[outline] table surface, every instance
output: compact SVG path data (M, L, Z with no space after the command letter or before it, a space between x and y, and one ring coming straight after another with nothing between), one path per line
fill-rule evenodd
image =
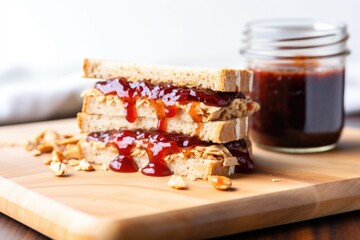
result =
M354 212L345 213L311 220L274 227L243 233L227 236L232 239L276 239L280 240L284 239L319 239L323 240L332 239L330 240L339 239L360 239L360 211L352 211ZM16 221L1 213L0 214L0 239L5 239L9 240L14 239L48 239L47 237ZM346 117L346 126L360 128L360 114Z

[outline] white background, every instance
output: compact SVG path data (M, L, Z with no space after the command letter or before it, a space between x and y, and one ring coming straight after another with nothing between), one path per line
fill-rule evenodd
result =
M352 53L348 60L351 71L360 66L360 1L352 0L248 0L244 1L226 0L179 0L175 1L151 0L116 1L112 0L95 1L75 0L54 1L44 0L0 0L0 83L50 78L57 82L65 74L73 72L80 75L81 64L84 57L91 57L123 60L136 62L204 66L217 66L238 67L242 65L242 58L239 53L241 46L242 31L246 22L261 18L288 17L306 17L339 20L347 23L350 34L349 47ZM352 74L352 81L360 83L360 72ZM74 81L85 81L75 78Z
M336 19L347 23L351 37L349 44L352 51L351 60L360 60L360 49L356 44L360 43L360 1L352 0L250 0L243 1L227 0L180 0L176 1L156 0L131 0L125 1L105 0L101 1L69 0L59 1L37 0L2 0L1 13L1 67L6 67L10 64L17 64L24 63L36 66L42 66L52 64L79 65L85 56L157 63L164 63L188 65L237 65L241 59L238 52L241 47L241 36L244 24L248 21L261 18L276 17L310 17Z

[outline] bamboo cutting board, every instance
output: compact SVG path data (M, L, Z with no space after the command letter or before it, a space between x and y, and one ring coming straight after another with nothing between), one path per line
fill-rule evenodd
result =
M204 181L188 182L189 190L176 190L167 186L168 177L158 178L144 176L139 173L122 174L109 171L76 172L69 168L69 176L56 178L42 162L46 157L33 157L17 144L22 143L44 129L51 128L63 133L77 133L75 120L72 119L0 128L0 211L9 216L48 236L57 239L117 239L124 238L141 239L145 238L154 239L208 238L293 222L360 209L360 130L346 128L338 148L329 152L318 154L296 155L273 153L254 148L254 158L257 170L254 174L240 174L233 177L233 190L226 192L217 191Z

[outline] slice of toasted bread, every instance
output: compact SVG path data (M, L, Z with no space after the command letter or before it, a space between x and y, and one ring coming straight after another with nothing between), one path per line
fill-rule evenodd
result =
M176 86L183 87L194 87L200 89L210 89L214 91L231 92L242 92L247 93L251 91L253 75L251 71L238 69L219 69L203 68L181 67L170 66L150 65L144 65L115 61L92 59L84 59L83 67L84 77L87 78L99 78L103 79L126 78L128 82L133 82L146 80L151 82L153 84L166 83L170 83Z
M176 104L178 111L176 116L179 122L194 122L193 118L191 114L201 118L201 122L206 122L218 120L228 120L234 118L239 118L251 115L259 109L259 105L249 99L239 99L232 100L231 105L224 107L209 106L202 103L190 103L182 105L180 104ZM83 105L82 112L89 114L97 114L113 116L126 116L124 102L115 95L105 95L93 88L91 88L83 93ZM138 99L136 102L136 107L137 117L157 118L156 110L147 99ZM193 108L191 107L195 104Z
M181 153L170 155L165 159L167 165L174 174L185 176L189 179L193 180L198 179L206 179L212 175L218 175L227 176L233 174L235 169L235 165L237 165L237 160L227 151L221 150L226 147L213 145L206 147L198 147L193 150L198 152L186 157ZM79 150L81 157L86 159L89 162L100 164L104 163L107 164L117 157L117 151L114 147L108 146L103 142L93 141L88 142L83 140L78 143ZM149 160L145 151L146 150L134 149L132 156L139 169L140 170L148 164ZM211 155L212 151L216 151L216 155ZM209 152L210 154L203 154Z
M248 128L248 117L234 119L223 121L212 121L199 124L194 122L180 122L177 117L167 119L167 132L175 132L193 136L198 135L199 139L216 143L224 143L242 139L247 136ZM114 116L80 113L78 113L78 122L79 128L83 133L87 133L100 131L130 129L128 130L140 129L149 130L156 129L158 124L158 120L154 118L148 118L138 117L136 121L133 123L128 122L124 116Z

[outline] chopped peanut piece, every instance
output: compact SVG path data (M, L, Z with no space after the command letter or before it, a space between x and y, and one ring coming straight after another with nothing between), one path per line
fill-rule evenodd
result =
M60 162L51 162L50 167L49 165L50 170L54 173L55 176L60 176L64 175L67 171L66 165Z
M232 184L231 179L227 178L228 177L214 175L209 177L208 180L213 187L219 190L227 190L231 188Z
M34 139L28 141L24 148L28 151L32 151L32 156L38 156L44 153L51 153L56 150L63 152L63 158L67 159L71 159L78 158L79 153L76 145L79 141L81 137L67 134L61 135L55 131L50 129L50 130L43 131L36 135ZM54 161L61 161L61 158L57 159ZM57 154L60 156L58 151Z
M62 162L64 158L62 152L59 150L56 150L52 151L52 161L55 162Z
M93 171L96 169L93 166L84 159L82 159L79 163L79 164L76 168L77 171L81 170L84 171Z
M49 144L41 144L37 146L37 149L42 153L51 153L54 149L53 145Z
M176 189L186 189L187 187L187 186L184 180L181 176L177 175L172 175L168 182L168 184L169 186Z

